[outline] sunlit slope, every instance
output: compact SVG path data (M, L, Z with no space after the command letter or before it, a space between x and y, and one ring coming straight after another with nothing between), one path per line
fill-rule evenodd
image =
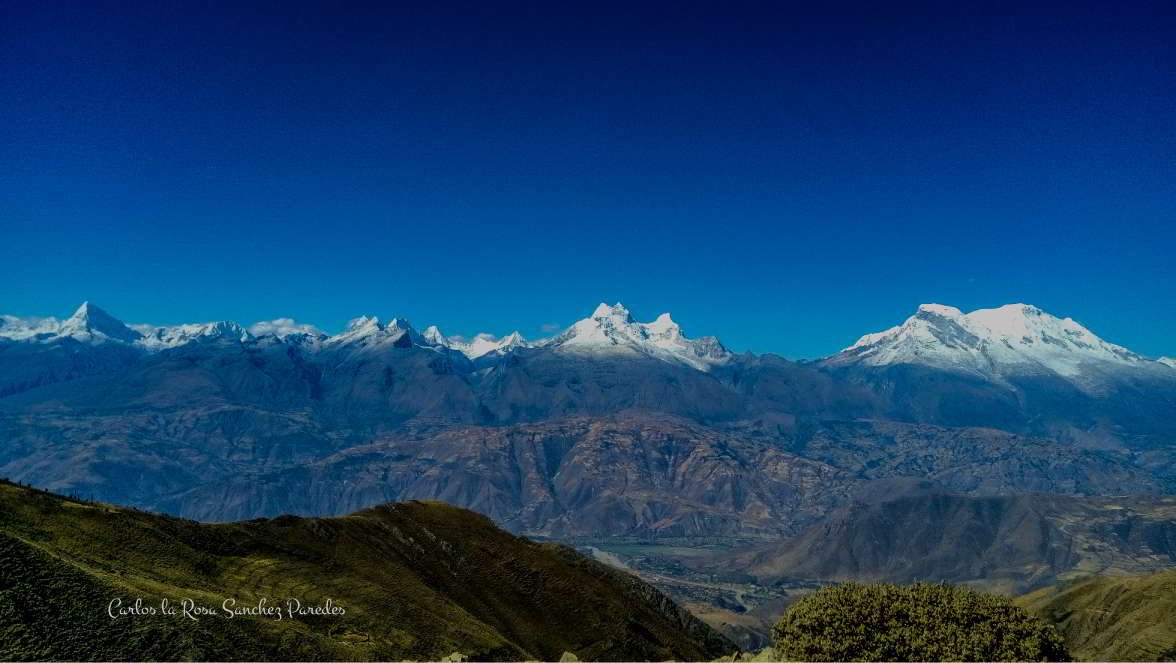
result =
M1176 660L1176 569L1151 575L1126 577L1102 577L1045 588L1020 598L1019 603L1056 624L1071 652L1081 660Z

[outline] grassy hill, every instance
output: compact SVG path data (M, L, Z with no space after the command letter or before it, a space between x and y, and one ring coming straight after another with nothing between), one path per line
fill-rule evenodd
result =
M1080 660L1125 661L1158 660L1176 660L1176 569L1151 575L1127 577L1101 577L1078 581L1042 589L1018 599L1018 603L1054 623L1063 637L1070 652Z
M413 502L385 505L340 518L309 519L290 517L222 524L203 524L101 504L83 503L3 482L0 486L0 659L436 659L457 651L475 658L558 660L566 650L585 660L711 659L734 649L730 643L640 580L585 558L563 546L533 543L498 529L485 517L438 502ZM137 598L158 610L164 597L177 607L185 598L214 612L192 621L181 613L109 617L110 601L117 598L132 606ZM237 607L256 607L262 599L282 610L282 620L270 615L227 616L221 602L235 598ZM296 597L304 606L333 604L347 611L341 615L285 615L286 600Z

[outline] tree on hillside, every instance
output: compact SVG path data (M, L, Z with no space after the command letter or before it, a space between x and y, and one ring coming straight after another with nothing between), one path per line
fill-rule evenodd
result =
M1070 659L1060 638L1053 627L1026 612L1007 599L961 587L924 583L909 585L846 583L823 588L792 605L773 628L772 635L778 660L815 661L1058 661Z

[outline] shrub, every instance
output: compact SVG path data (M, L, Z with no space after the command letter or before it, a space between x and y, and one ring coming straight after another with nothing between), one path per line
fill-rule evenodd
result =
M966 588L924 583L909 585L845 583L821 589L792 605L771 630L777 656L781 660L814 661L1056 661L1069 659L1060 637L1049 625L1016 606L1010 600Z

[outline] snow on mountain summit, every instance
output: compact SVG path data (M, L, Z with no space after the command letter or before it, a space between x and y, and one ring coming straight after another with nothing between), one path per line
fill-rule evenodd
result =
M964 313L957 308L936 304L925 304L902 324L884 331L863 336L852 346L825 360L826 365L869 365L918 364L979 373L988 376L1047 371L1069 378L1080 376L1089 365L1116 366L1141 366L1152 362L1120 346L1104 341L1071 318L1057 318L1032 305L1018 303Z
M141 334L138 344L148 350L155 351L179 347L194 342L208 342L222 339L232 341L245 341L251 338L249 332L236 323L229 320L203 323L191 323L167 326L133 325L132 327Z
M393 318L386 323L375 317L355 317L341 333L329 336L314 327L285 318L259 322L246 329L230 321L164 326L125 324L87 301L67 319L0 316L0 340L32 343L79 342L91 344L120 343L154 353L194 343L285 343L315 352L333 349L366 353L415 347L477 359L503 356L528 347L569 355L650 357L707 371L730 360L733 355L714 337L689 338L669 313L663 313L650 322L637 322L625 305L600 303L591 314L553 337L529 343L518 331L502 337L480 333L471 338L445 335L434 325L419 333L405 318ZM964 372L999 380L1015 375L1052 374L1080 384L1127 370L1142 371L1154 377L1170 380L1176 359L1148 359L1102 339L1072 319L1055 317L1035 306L1019 303L965 313L955 307L932 303L923 305L900 325L861 337L854 345L820 362L827 367L914 364Z
M14 341L51 343L64 338L91 343L120 342L154 353L194 343L231 342L282 342L313 350L344 349L349 352L379 352L385 349L419 347L440 352L460 353L470 360L503 355L525 348L544 348L561 353L594 355L613 354L644 355L706 371L729 360L732 355L715 337L688 338L667 312L648 323L636 322L623 304L599 304L590 317L579 321L557 336L531 343L517 331L502 337L480 333L468 339L458 336L447 337L434 325L419 333L405 318L395 318L385 323L375 316L353 318L342 332L329 336L312 326L284 318L256 323L247 329L229 321L161 326L143 324L127 325L87 301L69 319L0 317L0 337Z
M688 339L667 312L648 324L634 321L629 310L619 303L611 306L602 302L589 318L582 319L560 334L539 344L562 352L581 354L639 354L686 364L700 370L707 370L728 360L731 355L715 337Z
M520 333L516 331L504 337L500 338L488 333L478 333L470 341L460 336L447 337L435 326L429 326L422 335L425 340L434 345L455 350L472 360L491 354L502 355L517 348L529 347L529 344Z
M196 340L225 337L244 341L249 334L235 323L225 321L208 323L161 326L137 324L127 325L92 303L84 302L69 318L62 320L54 318L29 318L23 319L12 316L0 316L0 337L16 340L50 342L66 339L85 343L98 344L112 341L136 346L152 352L179 346Z
M54 317L39 318L41 317L23 318L11 315L0 315L0 338L23 341L42 339L54 336L62 323Z
M605 303L600 303L591 315L591 319L601 319L614 317L622 319L631 323L631 315L628 309L619 302L611 307Z
M293 318L284 317L255 323L246 330L251 334L258 337L273 336L282 339L297 336L303 336L313 338L326 337L324 333L315 326L296 322Z
M57 336L69 336L77 340L101 342L110 339L125 342L133 342L140 339L140 333L130 328L100 308L87 301L82 304L71 317L62 322L56 331Z
M498 338L490 334L478 334L468 342L451 341L451 347L460 351L472 360L492 353L501 354L513 349L527 346L526 340L516 331L504 337Z
M405 318L394 318L385 323L375 316L363 316L351 320L345 330L339 334L326 338L323 343L333 346L354 346L372 350L388 347L404 348L414 345L431 345Z

